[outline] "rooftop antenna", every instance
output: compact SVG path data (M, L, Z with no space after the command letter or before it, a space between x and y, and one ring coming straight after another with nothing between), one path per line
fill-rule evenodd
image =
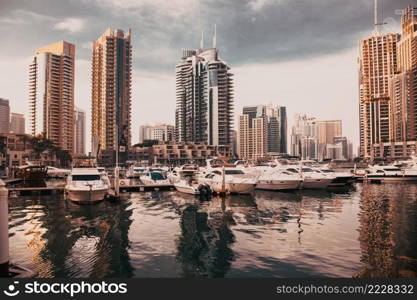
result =
M388 23L378 23L378 0L374 0L374 19L375 33L377 36L380 32L380 26Z
M214 24L214 28L213 43L213 48L216 48L216 44L217 36L216 24Z
M202 30L201 37L200 45L200 49L204 49L204 30Z

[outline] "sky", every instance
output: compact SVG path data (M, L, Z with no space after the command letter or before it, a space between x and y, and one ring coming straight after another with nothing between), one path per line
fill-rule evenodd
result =
M244 105L263 104L283 105L287 107L289 131L296 113L305 113L320 120L332 120L339 119L343 121L343 132L357 147L359 138L358 93L358 46L361 39L373 33L374 0L126 0L0 0L0 34L2 38L0 50L0 98L9 98L12 112L28 113L28 66L37 48L62 40L76 44L75 105L87 111L87 150L90 150L91 96L91 45L108 27L125 30L132 28L133 61L132 106L132 143L138 141L139 125L163 122L174 124L175 116L175 65L180 62L181 48L198 48L203 30L205 48L212 47L213 24L217 24L217 46L221 58L229 64L235 76L235 128ZM400 32L400 16L398 11L410 5L415 4L415 0L378 0L378 21L385 23L383 32Z

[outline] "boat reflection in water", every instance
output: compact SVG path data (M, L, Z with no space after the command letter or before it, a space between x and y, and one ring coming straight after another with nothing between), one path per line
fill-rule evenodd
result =
M123 194L123 199L116 203L103 202L93 206L80 206L66 201L58 195L44 196L29 196L10 199L10 234L11 260L16 263L28 265L38 271L42 277L290 277L379 277L416 276L417 234L417 185L405 184L357 185L345 190L281 192L256 191L254 195L231 195L224 198L214 197L207 201L201 201L193 196L172 191Z

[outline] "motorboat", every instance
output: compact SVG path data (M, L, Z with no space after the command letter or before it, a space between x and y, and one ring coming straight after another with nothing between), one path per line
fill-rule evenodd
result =
M64 178L70 174L71 172L71 170L67 169L62 169L50 166L48 166L47 169L47 177L54 178Z
M331 182L329 186L332 187L342 187L350 184L354 182L355 178L354 174L346 172L337 172L334 170L327 168L319 168L318 171L324 174L328 174L329 175L334 176L334 178Z
M145 186L151 186L155 187L160 186L172 186L171 182L169 180L163 172L156 170L149 169L149 170L139 177L141 182Z
M286 170L295 174L298 173L303 182L301 186L304 189L325 189L329 187L332 181L336 177L326 174L322 173L311 168L302 166L301 167L293 166L287 166Z
M221 169L219 168L211 170L201 175L198 179L198 183L205 184L209 186L213 192L220 193L245 194L249 194L253 193L256 183L256 179L249 175L244 172L243 170L234 168L223 168Z
M144 167L132 166L127 170L126 175L126 177L129 178L139 178L140 176L145 174L147 170L148 169Z
M73 168L70 174L67 178L67 182L65 188L65 192L66 198L74 202L83 203L91 203L104 200L109 193L110 183L107 175L101 172L96 168Z
M412 167L408 168L402 169L393 165L389 166L382 166L376 165L368 168L364 177L365 180L372 180L385 182L408 181L417 181L417 169Z
M195 195L206 194L206 195L212 193L211 189L208 185L199 183L197 179L199 174L199 169L198 165L191 164L187 164L175 169L167 176L173 184L177 191L184 193Z
M295 190L300 188L303 182L302 178L298 175L285 170L274 169L265 172L257 177L256 189L269 190Z
M46 166L36 165L25 165L17 167L15 174L15 176L26 181L39 181L44 180L47 174L47 168Z

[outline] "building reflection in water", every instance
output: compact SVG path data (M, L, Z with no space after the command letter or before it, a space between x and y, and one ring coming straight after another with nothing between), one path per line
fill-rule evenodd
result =
M361 206L359 236L362 254L361 259L363 266L362 270L355 275L357 277L417 277L417 186L413 184L403 183L381 185L364 184L362 189L361 198Z
M235 238L230 228L235 222L233 218L233 213L227 206L227 199L218 197L213 199L207 212L200 210L198 205L188 205L181 212L181 221L180 219L181 234L177 243L177 259L180 263L182 267L182 277L224 277L228 271L235 256L230 246L235 242Z
M27 247L32 251L32 267L38 270L40 277L88 277L99 278L104 276L113 277L131 276L132 270L129 261L127 250L129 244L128 233L131 222L130 218L131 210L127 209L128 202L117 204L105 202L95 205L82 206L50 197L41 197L33 200L37 205L24 206L24 210L33 210L33 217L25 233L28 239Z

